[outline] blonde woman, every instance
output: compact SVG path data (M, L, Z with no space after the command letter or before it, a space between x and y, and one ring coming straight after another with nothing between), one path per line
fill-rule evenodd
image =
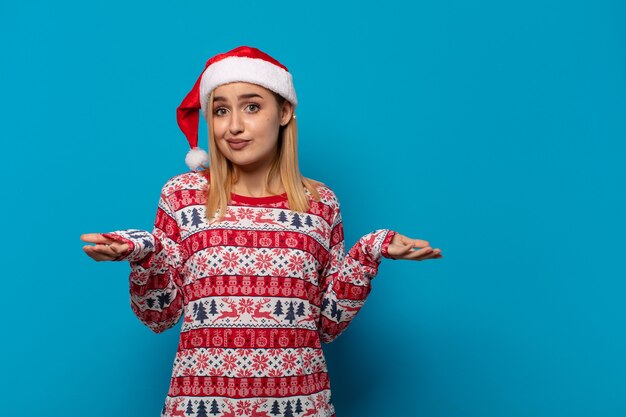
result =
M129 261L131 306L138 318L157 334L182 321L180 340L162 416L266 416L335 416L326 364L320 344L330 342L343 332L365 302L382 258L416 260L442 258L441 250L431 248L427 241L409 238L389 229L374 230L361 238L346 254L339 200L327 185L302 176L298 168L296 115L297 100L291 74L280 62L256 48L242 46L209 59L202 74L177 110L178 122L191 147L186 160L192 170L171 178L162 188L153 232L131 229L81 235L86 254L97 261ZM209 125L209 154L198 148L198 124L200 112Z

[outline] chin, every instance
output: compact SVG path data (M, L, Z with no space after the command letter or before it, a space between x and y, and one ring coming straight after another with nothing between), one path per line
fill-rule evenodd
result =
M252 159L252 160L248 158L226 158L234 165L243 167L247 166L251 166L260 161L258 160Z

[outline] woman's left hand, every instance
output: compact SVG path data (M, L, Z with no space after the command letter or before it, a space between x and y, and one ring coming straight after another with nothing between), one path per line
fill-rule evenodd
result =
M389 245L387 251L390 257L394 259L398 259L415 260L419 261L429 259L442 258L441 250L437 248L435 249L431 248L428 241L409 238L396 232ZM418 250L412 250L415 248L422 248Z

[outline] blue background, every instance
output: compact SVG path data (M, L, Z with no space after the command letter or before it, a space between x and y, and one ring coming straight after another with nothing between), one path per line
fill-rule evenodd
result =
M0 23L3 62L0 66L2 159L2 294L5 323L0 349L2 416L157 416L165 397L178 337L177 328L158 336L140 324L129 309L127 263L95 263L83 253L79 234L130 228L151 229L160 188L168 178L185 171L184 158L188 146L175 121L175 109L195 81L210 56L242 44L254 45L277 57L293 74L299 99L300 161L303 174L330 184L341 200L348 247L367 232L383 226L441 248L445 258L423 262L384 260L366 306L345 334L326 348L338 416L498 417L503 416L626 416L626 272L624 267L626 195L626 4L621 1L534 0L519 2L446 0L423 2L158 2L109 0L86 2L1 2Z

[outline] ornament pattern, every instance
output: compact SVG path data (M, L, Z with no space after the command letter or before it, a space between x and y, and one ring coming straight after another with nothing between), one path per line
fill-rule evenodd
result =
M129 243L129 249L121 259L130 263L130 297L132 310L143 323L156 333L163 332L182 320L180 337L167 396L161 413L162 417L275 417L334 416L327 366L320 344L331 342L343 332L362 307L371 289L371 280L376 276L382 257L388 257L387 248L395 232L388 229L378 229L364 236L346 253L340 205L334 192L323 183L318 186L320 201L310 200L310 209L305 213L290 211L286 196L248 197L232 194L224 220L210 225L205 218L207 178L201 172L189 172L172 177L162 188L152 232L135 229L118 230L103 235Z

